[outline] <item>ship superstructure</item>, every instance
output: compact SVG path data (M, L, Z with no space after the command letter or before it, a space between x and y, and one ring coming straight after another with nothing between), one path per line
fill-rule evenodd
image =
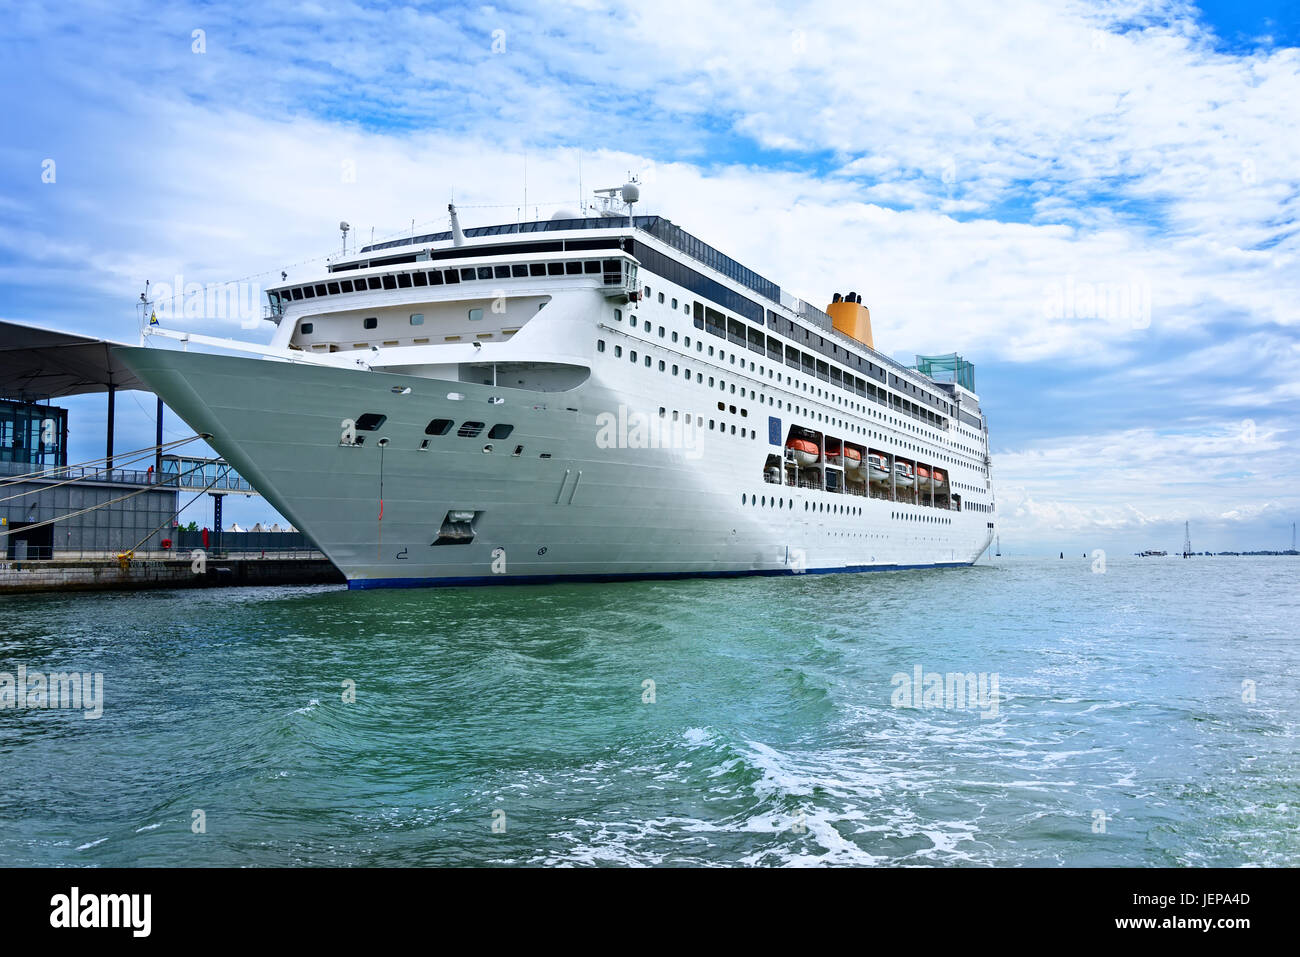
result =
M329 262L324 273L285 281L267 291L276 331L268 346L170 332L170 336L251 352L255 358L154 348L123 349L124 360L346 573L352 587L486 583L663 576L812 573L971 564L986 550L995 533L986 423L975 391L973 366L957 356L922 357L910 368L874 350L869 312L857 293L837 294L823 312L659 216L635 216L625 207L599 215L462 229L452 209L452 230L371 245Z

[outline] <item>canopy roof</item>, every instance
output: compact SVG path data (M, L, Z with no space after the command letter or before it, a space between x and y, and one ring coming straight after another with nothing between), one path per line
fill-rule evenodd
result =
M0 397L28 399L52 399L88 393L106 392L110 389L150 391L112 352L112 348L124 343L0 320Z

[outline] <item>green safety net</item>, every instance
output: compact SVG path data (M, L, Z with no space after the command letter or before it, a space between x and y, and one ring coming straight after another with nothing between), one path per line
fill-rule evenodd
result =
M916 356L916 369L936 382L953 382L973 393L975 389L974 382L974 365L955 354L936 356Z

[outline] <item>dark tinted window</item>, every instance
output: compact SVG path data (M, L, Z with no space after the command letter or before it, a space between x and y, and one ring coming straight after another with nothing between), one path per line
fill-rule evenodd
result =
M463 423L458 430L458 436L463 437L475 437L479 435L483 429L485 424L481 422L468 421Z
M381 414L373 413L366 413L357 418L356 423L356 429L362 431L374 431L381 427L386 420L386 416Z
M507 438L513 431L513 425L507 424L498 424L493 426L489 432L489 438L496 440Z
M440 418L431 421L426 427L425 434L430 435L439 436L447 434L453 425L453 420Z
M368 317L363 320L363 328L369 330L377 328L377 317Z

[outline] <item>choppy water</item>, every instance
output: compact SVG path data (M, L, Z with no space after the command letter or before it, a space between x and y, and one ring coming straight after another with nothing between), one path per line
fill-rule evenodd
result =
M837 576L478 589L352 592L317 587L0 598L0 671L102 671L106 690L102 719L67 711L0 710L0 865L233 865L488 864L1299 865L1297 719L1300 714L1300 560L1284 558L1113 559L1104 575L1076 559L995 561L972 569ZM894 708L892 676L927 671L997 674L1000 694L995 718L976 708ZM192 833L194 810L205 812L206 833ZM344 680L355 681L356 703L342 701ZM1256 682L1255 702L1243 701L1243 680Z

